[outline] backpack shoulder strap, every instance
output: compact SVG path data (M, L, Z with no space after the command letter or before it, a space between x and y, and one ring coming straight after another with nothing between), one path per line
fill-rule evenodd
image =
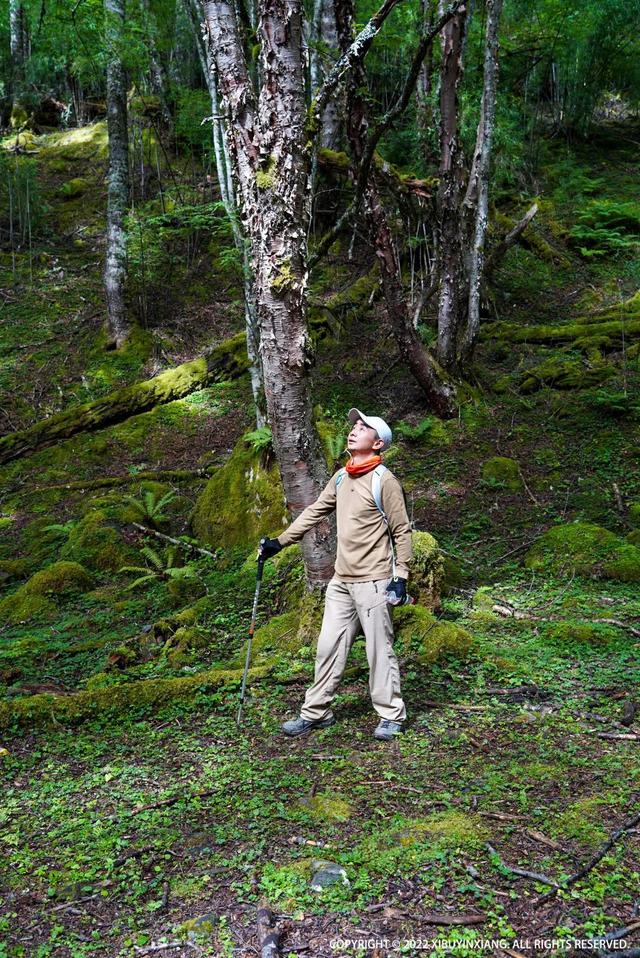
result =
M378 510L386 521L387 518L382 506L381 489L382 477L388 470L386 466L381 464L374 469L372 477L372 493Z
M335 479L336 491L345 477L346 473L346 468L342 467L338 472Z

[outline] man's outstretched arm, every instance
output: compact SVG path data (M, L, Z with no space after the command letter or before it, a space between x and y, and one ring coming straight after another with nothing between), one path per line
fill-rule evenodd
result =
M316 501L309 506L274 540L267 540L268 543L278 543L281 548L299 541L312 528L322 519L335 510L336 504L336 478L334 474L329 481ZM273 550L268 554L276 554Z

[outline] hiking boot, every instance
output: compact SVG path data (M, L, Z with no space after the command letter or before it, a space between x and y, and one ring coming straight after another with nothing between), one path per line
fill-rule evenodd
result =
M290 737L295 737L306 733L316 729L320 729L328 727L334 724L336 720L334 716L330 715L329 717L319 720L308 720L301 717L294 720L287 721L282 725L282 729L285 734Z
M374 732L374 737L379 740L385 741L389 741L402 732L403 723L385 719L381 719Z

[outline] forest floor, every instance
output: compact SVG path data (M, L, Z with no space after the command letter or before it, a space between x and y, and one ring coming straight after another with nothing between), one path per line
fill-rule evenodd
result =
M100 691L203 675L221 663L241 661L252 601L251 542L192 563L208 602L206 643L177 658L161 654L127 665L126 648L194 601L173 591L142 548L161 549L156 538L127 523L118 527L119 564L91 569L92 589L0 625L1 706L38 701L33 723L8 723L0 739L2 856L0 954L12 958L172 955L248 957L258 952L255 909L264 896L278 919L282 956L377 956L487 952L513 956L582 948L603 955L617 948L598 939L619 931L628 948L640 947L640 721L633 713L640 676L640 593L637 582L611 579L596 561L587 574L526 568L522 558L545 530L577 520L605 527L634 548L640 500L640 371L632 337L600 360L571 345L483 341L474 364L475 394L452 424L437 421L394 356L382 306L377 302L319 343L313 397L338 434L349 406L386 411L398 438L390 463L404 482L417 527L431 532L457 568L437 617L468 630L471 651L423 665L409 654L400 660L408 728L392 745L376 742L361 641L353 649L354 670L336 697L337 725L295 741L281 735L280 722L297 714L313 664L312 648L300 649L293 666L252 681L241 727L237 728L238 676L223 685L194 684L191 696L93 711L81 721L68 721L49 704L88 689ZM132 262L138 306L148 325L122 353L105 352L101 279L104 219L104 127L37 138L21 170L38 202L19 254L2 251L0 388L7 433L193 357L243 326L235 268L222 223L212 234L175 214L176 195L213 202L206 177L194 160L180 164L181 176L139 185L139 231L147 239L145 271ZM218 385L96 433L85 433L3 467L0 563L6 596L15 596L26 576L66 555L83 516L143 497L142 477L156 476L173 495L157 527L181 536L208 476L225 462L253 420L247 379ZM581 257L568 234L593 203L637 203L637 131L610 128L584 145L546 144L538 182L503 207L514 218L537 194L542 200L537 242L512 250L495 277L495 318L521 327L571 323L577 315L626 300L640 288L638 249ZM605 362L608 377L522 391L523 373L552 361L585 373ZM372 265L363 249L355 266L336 256L317 280L322 296L343 288ZM287 582L274 573L265 582L258 625L282 611ZM342 866L346 879L316 892L309 881L319 859ZM483 468L496 455L516 461L517 475L492 476ZM119 573L119 565L150 566L145 588L130 588L134 573ZM106 476L122 483L106 492L95 483Z

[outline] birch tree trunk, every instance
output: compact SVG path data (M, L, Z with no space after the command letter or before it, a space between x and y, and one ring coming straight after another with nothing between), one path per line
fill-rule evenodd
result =
M336 25L336 14L334 0L315 0L312 30L312 46L310 60L312 95L320 88L327 75L326 62L337 61L339 46ZM340 145L345 104L345 95L340 89L324 106L320 118L319 147L336 150Z
M484 264L488 217L489 178L492 141L495 121L498 68L498 33L503 0L486 0L487 13L482 104L474 157L467 192L466 203L470 204L475 196L475 222L469 260L469 291L467 321L460 349L460 362L465 362L471 357L480 324L480 301Z
M268 414L288 505L294 517L316 499L328 477L313 420L309 389L310 349L305 315L308 158L305 152L306 134L306 113L302 51L302 9L300 0L265 0L260 4L258 30L261 46L261 89L257 104L252 90L233 6L228 0L206 0L205 10L217 75L229 117L229 150L240 195L244 222L251 244ZM302 545L309 585L325 584L333 572L333 537L328 523L323 523L306 536Z
M423 344L413 324L402 284L400 270L390 228L375 176L375 170L371 167L364 191L363 208L378 261L388 314L400 356L423 390L434 411L443 418L451 418L457 411L455 386L449 381ZM368 125L366 102L360 91L366 88L366 79L363 68L355 64L347 80L347 134L356 167L361 166L364 156ZM343 51L347 50L352 42L353 26L353 0L336 0L336 18L340 43Z
M22 126L27 119L22 102L25 82L25 65L24 32L25 28L24 19L24 9L21 0L9 0L10 53L11 57L11 85L12 107L11 122L12 126Z
M105 21L108 58L106 75L108 150L107 240L104 276L108 315L109 346L119 348L126 339L130 331L125 302L126 258L126 238L124 219L129 202L130 188L128 146L126 79L121 53L121 48L125 19L125 0L104 0Z
M438 359L446 369L454 370L456 362L456 339L461 313L461 289L464 270L461 211L462 160L459 141L458 118L458 88L462 73L462 50L466 25L467 11L466 6L461 8L445 27L442 34L442 55L440 79L440 141L441 147L440 180L438 195L439 242L441 274L438 310L438 338L437 351Z
M256 424L259 429L266 425L266 405L260 348L260 336L250 249L243 232L234 190L231 161L227 134L221 114L215 63L207 30L204 23L204 11L201 0L185 0L185 7L193 28L202 69L211 100L213 141L217 175L222 201L232 227L234 243L242 258L243 288L247 350L250 363L250 378L256 413Z

